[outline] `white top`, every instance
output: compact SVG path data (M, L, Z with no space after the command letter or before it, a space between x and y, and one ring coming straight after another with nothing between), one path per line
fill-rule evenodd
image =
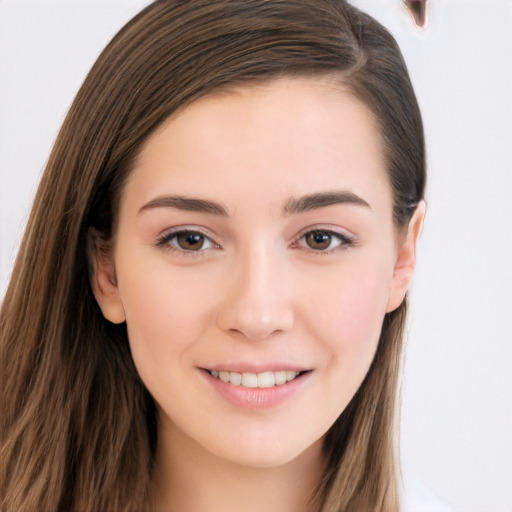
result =
M414 479L404 478L402 492L402 512L454 512L451 508L444 504L437 498L423 485Z

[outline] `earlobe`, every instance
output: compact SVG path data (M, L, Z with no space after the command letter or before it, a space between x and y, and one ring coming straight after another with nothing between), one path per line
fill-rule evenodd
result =
M117 324L123 323L126 319L123 305L119 293L112 252L111 250L105 248L105 243L96 233L92 232L89 235L89 244L90 278L92 290L96 300L105 318L111 322Z
M420 201L409 223L407 233L405 239L399 248L395 264L389 296L386 311L388 313L399 307L403 300L411 282L416 264L416 251L418 240L421 234L426 209L426 205L424 201Z

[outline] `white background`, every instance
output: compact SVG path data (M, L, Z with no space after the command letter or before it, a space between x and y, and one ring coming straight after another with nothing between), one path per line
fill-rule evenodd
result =
M353 4L375 16L394 33L407 60L424 117L429 159L428 212L411 299L412 306L402 414L402 458L406 477L420 482L456 512L512 512L512 81L512 0L429 0L429 24L426 30L417 30L399 0L351 0ZM63 117L91 64L115 32L148 0L0 0L0 298L4 293L34 192Z

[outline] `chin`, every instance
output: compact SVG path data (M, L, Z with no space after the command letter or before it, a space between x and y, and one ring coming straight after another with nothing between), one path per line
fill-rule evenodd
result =
M323 437L310 442L297 440L294 443L291 435L287 435L285 440L279 441L278 437L262 439L238 439L233 443L233 439L225 449L219 449L218 445L212 452L219 458L225 460L242 467L267 469L280 467L293 462L294 460L304 458L314 458L321 454Z

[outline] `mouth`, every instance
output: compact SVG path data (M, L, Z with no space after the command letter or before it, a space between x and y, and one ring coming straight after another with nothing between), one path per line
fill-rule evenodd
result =
M232 405L241 409L272 409L286 403L299 393L306 386L314 369L309 368L305 369L296 366L291 368L287 365L275 364L273 369L262 367L258 368L256 364L243 363L209 368L205 367L199 368L215 392Z
M296 379L309 371L268 371L259 373L223 371L211 370L205 370L213 377L227 384L248 388L269 388L281 386Z

